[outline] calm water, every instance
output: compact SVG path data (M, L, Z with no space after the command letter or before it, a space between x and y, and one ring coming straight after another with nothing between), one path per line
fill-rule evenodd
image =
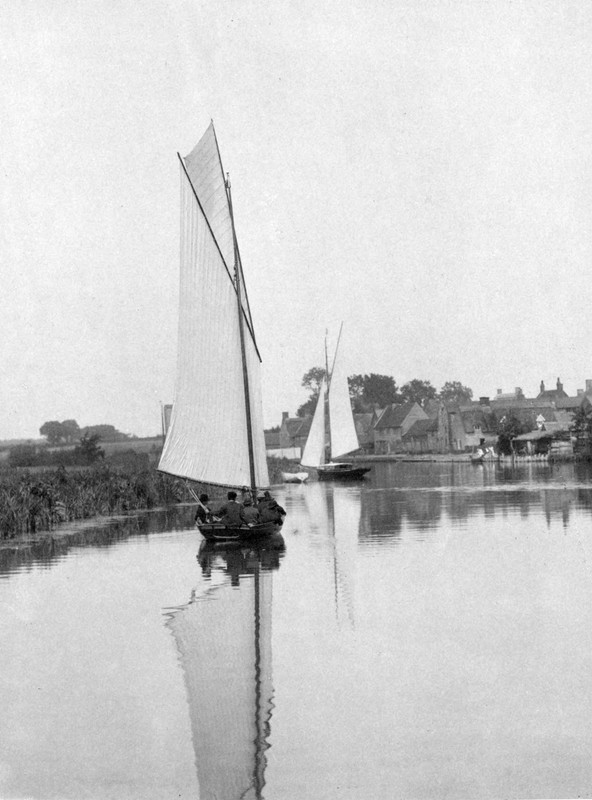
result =
M191 509L147 515L78 537L26 552L0 551L0 798L200 798L204 800L266 800L430 798L592 798L592 476L587 469L530 464L514 470L493 465L383 464L363 484L287 486L276 495L289 512L282 536L265 548L204 548L191 523Z

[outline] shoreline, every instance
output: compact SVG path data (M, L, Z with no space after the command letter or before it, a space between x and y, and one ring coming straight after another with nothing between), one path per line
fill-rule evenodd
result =
M112 526L129 522L143 515L163 513L168 511L186 509L196 504L189 502L182 502L169 506L163 506L133 510L125 513L119 513L111 515L101 515L60 523L50 530L43 530L38 532L0 539L0 551L20 549L46 544L55 541L65 540L89 533L107 529Z

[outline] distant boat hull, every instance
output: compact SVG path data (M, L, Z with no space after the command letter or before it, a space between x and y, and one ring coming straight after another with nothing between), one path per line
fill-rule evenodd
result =
M362 479L371 469L370 467L355 466L350 463L328 464L317 468L318 476L319 480L326 481L330 480L345 481Z
M279 533L282 527L283 521L281 522L268 522L258 523L251 526L246 525L242 525L238 527L228 527L220 522L204 523L198 524L198 528L203 537L209 542L216 541L223 541L227 542L236 541L247 541L254 540L259 541L264 538L274 536Z
M282 478L284 482L291 483L303 483L309 478L309 474L306 472L290 473L282 472Z

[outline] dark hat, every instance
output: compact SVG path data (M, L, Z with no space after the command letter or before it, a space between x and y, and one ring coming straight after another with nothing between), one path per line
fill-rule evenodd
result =
M209 499L208 495L204 493L202 493L201 495L200 493L199 500L202 502L207 502Z

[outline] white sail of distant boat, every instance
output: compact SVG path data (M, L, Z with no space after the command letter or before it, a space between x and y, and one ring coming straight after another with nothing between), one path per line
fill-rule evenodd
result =
M326 405L327 380L323 377L313 418L307 439L300 462L304 466L313 467L317 467L325 463L326 435L325 409Z
M234 230L230 184L224 175L213 122L192 152L185 158L179 156L181 177L181 261L179 303L177 374L171 421L159 466L161 471L197 482L230 487L249 486L254 490L269 485L264 437L259 355L246 293L240 255Z
M214 551L207 557L212 571L211 584L204 594L193 598L190 603L169 613L167 625L174 637L184 678L201 800L261 800L264 783L273 692L271 654L272 568L265 567L265 558L271 554L241 548L232 552ZM216 545L204 543L205 547L220 547Z
M310 430L300 462L303 466L316 468L319 478L361 478L370 468L355 466L349 463L335 462L335 459L359 449L359 444L351 404L347 375L339 351L343 325L340 330L331 372L326 362L326 378L322 381ZM325 455L328 444L329 454L328 463ZM324 418L328 413L328 425Z

